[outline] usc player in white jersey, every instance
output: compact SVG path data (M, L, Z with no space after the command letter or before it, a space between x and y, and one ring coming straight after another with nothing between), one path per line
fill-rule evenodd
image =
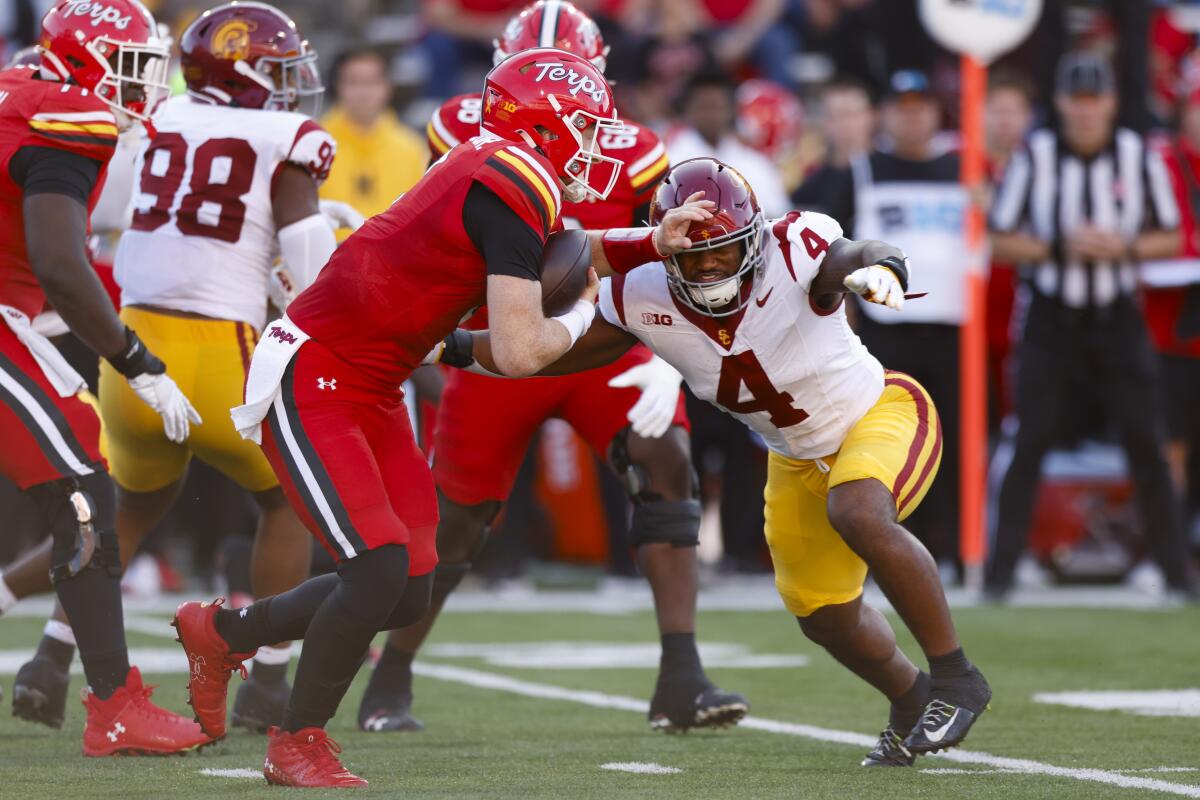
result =
M254 591L264 595L285 591L308 577L311 550L308 533L286 500L271 467L257 446L241 439L228 420L228 409L240 403L248 363L266 319L272 264L279 255L300 290L312 280L336 247L334 232L320 211L317 188L332 166L336 144L330 135L297 108L303 99L323 92L311 52L290 18L266 3L236 2L210 9L195 20L180 38L181 60L188 93L168 100L153 117L156 135L146 141L135 165L132 224L118 243L114 272L121 289L121 319L138 330L149 348L171 362L173 373L192 399L201 419L181 443L166 438L160 418L133 393L108 364L102 364L99 395L105 450L117 488L117 529L126 559L174 503L193 454L252 493L261 512L252 568ZM289 647L260 649L251 680L242 686L234 712L235 724L263 731L280 720L290 691L285 679Z
M908 262L897 248L878 241L847 241L836 221L821 214L793 212L778 220L764 220L751 188L735 170L713 159L694 159L674 166L658 190L652 208L652 221L660 222L666 211L701 201L710 218L691 224L685 249L665 246L654 233L631 230L605 239L643 240L649 256L666 255L603 281L598 319L567 355L540 374L560 374L603 365L640 341L681 372L695 394L734 416L763 437L770 451L765 503L766 529L780 595L806 635L891 700L889 722L863 766L911 766L916 755L958 745L991 698L987 681L964 655L948 611L936 566L926 549L900 524L919 504L935 477L942 449L942 432L930 396L909 376L886 370L865 348L848 325L842 303L847 291L896 310L904 304ZM920 670L901 652L886 618L861 601L868 569L912 633L929 661L930 673ZM459 331L448 339L444 363L464 363L467 346L484 369L493 369L486 333L468 343ZM623 272L609 253L614 272Z

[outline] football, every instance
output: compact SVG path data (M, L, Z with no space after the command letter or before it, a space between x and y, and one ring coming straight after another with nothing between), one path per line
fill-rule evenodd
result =
M543 253L541 265L542 303L544 314L548 317L557 316L567 312L580 297L587 284L588 269L591 265L591 249L586 232L578 229L556 231L548 237Z

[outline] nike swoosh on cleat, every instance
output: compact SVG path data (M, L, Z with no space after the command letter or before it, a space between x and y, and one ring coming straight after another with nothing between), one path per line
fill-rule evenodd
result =
M956 719L961 709L956 709L948 721L941 727L935 730L925 732L925 736L929 741L937 743L942 741L948 731Z
M773 292L773 286L767 293L767 294L760 298L756 298L755 302L758 307L762 308L765 304Z

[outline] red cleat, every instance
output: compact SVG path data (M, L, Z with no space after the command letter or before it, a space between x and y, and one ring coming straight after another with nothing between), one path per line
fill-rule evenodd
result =
M84 756L97 757L117 755L163 755L182 754L213 742L195 722L155 705L149 700L154 687L143 685L139 670L133 666L127 675L125 686L119 689L109 699L101 700L90 692L85 692L83 702L87 711L87 717L83 740Z
M268 732L268 747L263 770L264 776L271 785L310 788L364 788L368 786L368 781L351 773L342 765L336 755L341 752L341 747L320 728L310 727L290 734L273 725Z
M217 598L213 603L187 602L180 605L172 622L178 633L177 641L181 643L189 660L190 672L188 683L189 703L193 708L196 720L207 734L215 739L221 739L226 732L227 696L229 679L232 671L239 670L244 681L248 673L242 662L253 657L254 653L231 653L227 644L217 632L214 623L217 610L225 602L224 598Z

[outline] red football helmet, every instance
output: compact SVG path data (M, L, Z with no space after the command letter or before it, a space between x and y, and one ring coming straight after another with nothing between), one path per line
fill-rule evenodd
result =
M510 56L524 50L541 47L551 47L571 52L589 61L603 73L606 68L606 58L609 51L595 22L587 15L565 0L537 0L509 20L500 38L494 41L494 64L498 64Z
M37 46L35 45L23 48L12 54L5 68L22 67L40 67L41 63L41 56Z
M324 90L316 66L317 55L300 35L292 19L269 4L244 0L236 0L204 12L183 33L180 42L182 72L191 96L221 105L270 110L296 110L304 98L311 98L313 107L304 110L314 115Z
M84 87L116 110L136 119L147 120L159 101L169 93L166 77L169 53L169 44L160 37L158 27L148 10L137 0L62 0L43 16L40 44L41 63L43 75Z
M763 242L764 218L752 188L735 169L713 158L696 158L682 162L671 169L660 185L651 206L651 224L658 225L668 210L681 206L695 192L704 192L704 199L717 203L713 218L691 224L687 236L693 243L688 250L712 249L741 244L744 256L737 272L727 278L710 282L687 281L674 255L666 260L666 274L671 290L681 302L698 312L715 318L733 315L748 303L752 295L748 290L753 278L764 262Z
M750 146L774 160L784 156L795 143L803 130L804 118L803 107L793 93L785 87L771 81L760 79L752 79L741 84L736 93L738 119L737 126L739 135Z
M539 150L554 166L565 187L563 194L568 202L580 202L589 195L601 200L606 199L616 182L623 163L618 159L603 155L599 144L601 131L619 131L623 126L617 119L611 90L600 71L587 60L565 51L549 48L534 48L512 56L491 70L485 79L481 128L504 139L523 142Z

